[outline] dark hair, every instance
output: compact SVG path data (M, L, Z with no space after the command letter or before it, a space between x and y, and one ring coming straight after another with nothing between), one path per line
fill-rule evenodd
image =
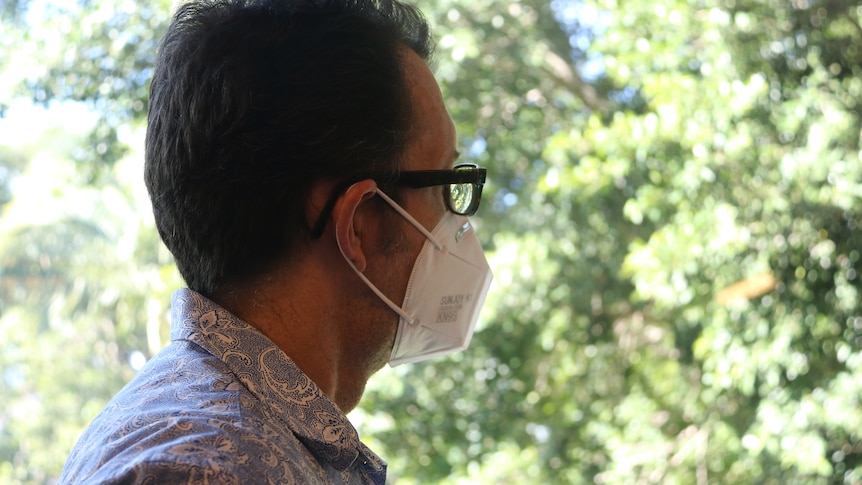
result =
M199 0L180 6L160 47L151 87L146 140L145 180L152 202L157 227L189 288L211 296L221 284L254 275L282 256L291 252L308 234L305 206L311 184L323 178L344 178L363 171L396 171L411 130L410 102L401 60L405 46L427 61L432 49L427 24L418 10L393 0Z

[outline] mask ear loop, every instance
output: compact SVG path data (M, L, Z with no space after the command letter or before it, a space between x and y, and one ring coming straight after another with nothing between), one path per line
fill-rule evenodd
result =
M378 188L375 192L395 210L406 219L430 241L434 245L436 249L444 253L448 252L445 246L437 241L433 235L420 223L411 215L387 195Z
M409 325L414 325L416 321L413 317L408 314L378 289L355 265L351 260L344 255L344 251L342 247L340 239L336 237L337 244L342 255L345 260L363 282L392 310L405 320ZM394 207L409 219L413 219L411 222L418 224L412 217L395 204ZM377 194L382 195L390 204L394 204L394 201L377 189ZM338 234L338 224L336 219L335 226L335 233ZM423 227L421 230L427 234Z

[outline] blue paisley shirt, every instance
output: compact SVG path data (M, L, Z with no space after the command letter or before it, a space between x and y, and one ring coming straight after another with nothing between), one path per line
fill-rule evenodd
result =
M341 410L272 342L259 331L201 295L188 289L175 292L172 301L171 344L148 362L139 374L113 398L80 437L65 466L59 483L224 484L384 484L387 465L360 441L357 432Z

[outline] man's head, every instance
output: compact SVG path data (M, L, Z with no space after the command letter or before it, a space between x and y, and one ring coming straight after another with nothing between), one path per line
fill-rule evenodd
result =
M179 270L191 288L210 296L224 283L243 281L296 250L310 236L311 224L306 211L310 188L321 179L344 180L361 173L397 173L415 125L403 59L408 54L426 60L432 50L426 23L415 9L390 0L209 0L187 3L178 10L160 49L151 89L146 147L145 177L160 234L175 257Z

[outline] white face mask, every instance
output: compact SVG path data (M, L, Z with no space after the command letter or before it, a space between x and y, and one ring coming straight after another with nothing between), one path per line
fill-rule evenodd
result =
M483 303L492 279L492 274L480 244L467 218L448 211L433 231L429 232L414 218L378 188L377 193L425 236L426 240L414 264L408 283L403 303L401 308L389 299L358 270L349 258L344 257L364 282L394 311L401 316L389 362L390 366L419 361L460 351L468 347Z

